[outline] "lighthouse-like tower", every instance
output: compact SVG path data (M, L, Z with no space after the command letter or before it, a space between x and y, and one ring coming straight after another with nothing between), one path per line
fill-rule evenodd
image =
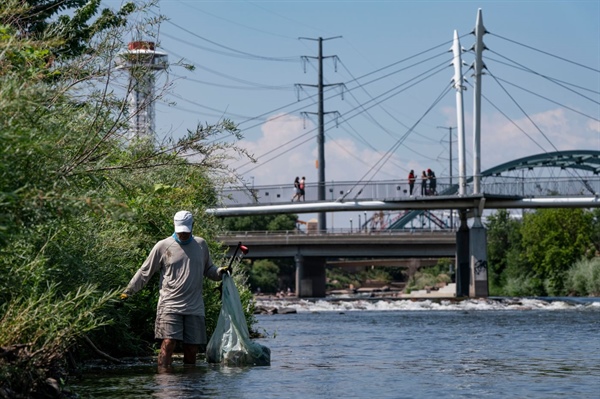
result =
M155 107L154 102L155 96L154 92L155 76L155 72L165 70L168 65L168 57L166 53L155 50L155 42L145 41L134 41L129 43L127 51L120 53L118 58L117 65L117 69L128 69L130 77L128 91L130 131L129 138L132 139L153 140L155 131Z

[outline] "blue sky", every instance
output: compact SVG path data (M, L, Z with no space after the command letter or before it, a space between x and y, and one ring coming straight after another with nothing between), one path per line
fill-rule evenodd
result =
M405 179L409 170L434 169L440 179L450 175L448 139L449 127L457 127L454 90L437 100L449 85L453 75L451 46L454 30L458 32L462 47L469 50L474 43L473 31L479 7L486 27L484 61L490 71L483 79L482 128L482 170L524 156L559 150L600 148L600 1L235 1L160 0L156 11L168 18L158 33L160 48L168 54L172 63L182 60L195 66L192 72L174 64L158 81L173 83L155 110L158 136L180 136L200 122L212 124L225 116L239 124L245 138L239 143L258 158L257 165L241 161L230 164L250 183L261 185L291 183L295 176L306 176L308 183L317 181L317 117L316 86L318 41L298 38L327 39L323 43L324 64L325 98L326 181ZM467 161L467 174L472 174L473 81L468 67L474 62L472 51L462 55L467 88L464 97ZM453 176L457 175L456 142L453 143ZM107 6L117 6L121 1L105 0ZM296 84L306 84L298 92ZM312 57L303 62L301 56Z

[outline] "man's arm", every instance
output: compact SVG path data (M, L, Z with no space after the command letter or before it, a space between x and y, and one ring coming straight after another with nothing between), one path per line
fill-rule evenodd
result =
M223 268L219 268L213 264L210 254L207 242L203 238L200 242L202 249L203 258L202 260L204 267L204 276L214 281L221 281L221 277L223 272L224 272Z
M130 295L134 294L143 288L148 282L154 274L154 273L160 269L161 265L161 258L160 243L157 243L151 251L148 257L132 278L125 291L125 294Z

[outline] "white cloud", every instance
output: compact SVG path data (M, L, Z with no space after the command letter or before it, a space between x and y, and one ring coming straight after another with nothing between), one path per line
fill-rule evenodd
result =
M279 114L271 117L261 126L261 135L256 141L242 140L239 145L255 155L258 160L256 165L243 167L240 171L250 183L252 175L256 185L291 184L296 176L306 176L307 182L318 182L318 174L317 163L318 155L317 132L312 122L293 115L285 114ZM354 181L362 178L367 174L366 179L372 178L372 173L366 173L383 158L384 154L365 147L350 138L332 139L326 139L325 143L326 181ZM378 170L375 180L385 180L395 178L404 178L406 173L396 167L400 162L395 155L381 165L374 166L374 170Z
M481 140L482 152L481 157L483 170L519 158L546 152L553 152L557 150L588 149L591 143L596 143L597 137L593 134L592 127L589 123L585 123L582 118L571 116L561 109L553 109L529 116L531 120L525 116L512 122L507 120L504 116L497 113L482 117Z
M590 131L600 133L600 122L598 121L594 121L590 120L587 124L587 127Z
M535 125L526 116L510 121L497 112L482 114L481 169L485 170L509 161L536 154L555 151L544 135L560 150L597 148L600 126L559 108L530 115ZM314 183L319 179L316 162L318 158L317 133L314 123L297 116L288 114L280 114L271 116L261 127L261 135L255 140L241 140L240 145L246 148L258 158L258 164L239 168L249 183L252 176L256 185L286 184L291 187L295 176L306 176L307 182ZM413 160L414 154L405 152L395 153L381 165L381 161L385 156L384 151L376 151L351 137L329 139L327 136L325 144L326 169L325 174L326 181L389 180L394 179L405 180L409 169L414 169L417 175L428 166ZM473 151L472 126L472 114L465 112L465 135L467 174L472 174ZM455 112L451 107L443 112L450 121ZM454 160L458 156L455 142L454 147Z

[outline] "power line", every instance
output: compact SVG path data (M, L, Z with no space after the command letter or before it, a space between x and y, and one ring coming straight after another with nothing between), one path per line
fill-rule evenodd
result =
M600 102L597 101L581 94L574 90L570 88L565 86L565 85L554 80L546 76L532 70L516 62L505 57L498 53L491 51L492 53L504 58L516 64L525 69L531 73L541 77L569 91L597 104L600 104Z
M587 87L582 86L552 77L547 76L542 74L537 74L537 75L548 79L554 82L558 82L578 89L583 91L587 91L596 94L600 94L600 91ZM531 73L531 71L529 68L521 67L494 58L488 57L486 59L512 68L526 72ZM506 59L506 57L502 57Z
M239 50L226 46L214 41L201 36L190 30L180 26L176 24L168 19L163 20L173 26L197 38L213 45L217 47L225 49L231 52L231 54L219 52L213 49L206 48L202 48L202 49L213 52L222 54L233 57L259 60L266 61L289 62L297 62L297 57L293 56L287 57L275 57L265 56L254 54ZM149 12L153 14L158 17L162 17L151 10Z
M366 177L374 170L379 171L385 163L408 136L411 132L422 120L433 108L437 104L441 101L441 99L453 88L450 86L445 89L423 114L411 127L386 153L380 160L355 183L348 191L344 196L348 195L352 190L365 181ZM363 185L364 188L372 178L368 180ZM373 176L376 174L374 172ZM359 193L363 190L361 189Z
M196 79L189 77L175 74L171 73L174 77L182 79L188 81L201 84L217 87L240 90L268 90L289 91L293 90L291 85L272 86L266 85L262 85L254 84L257 85L253 87L237 86L227 85ZM251 82L247 82L248 84L252 84Z
M494 34L490 32L486 32L491 35L529 49L549 56L566 62L595 72L600 72L600 70L584 65L556 55L550 53L533 47L502 36Z
M552 103L566 109L585 117L596 121L600 121L600 119L596 117L587 114L573 108L544 96L541 95L517 85L500 78L496 77L496 79L507 84L540 98Z
M209 12L203 9L191 6L189 2L177 0L177 2L200 12L211 16L212 17L225 21L234 25L240 26L250 30L282 38L291 39L295 40L297 38L287 36L257 28L240 23L217 15Z
M406 90L446 69L447 65L445 63L439 64L432 68L410 79L406 82L384 92L378 96L352 109L341 115L342 120L341 123L346 123L355 117L387 100L396 96ZM278 148L285 146L296 140L296 138L285 143ZM403 86L410 82L414 82L412 84L399 90ZM371 103L375 102L375 104L371 104L369 107L365 107L365 104ZM379 97L388 96L381 100L378 101ZM274 160L279 156L270 158L270 160ZM413 126L410 131L411 132L417 126ZM314 132L316 128L309 131L309 133ZM271 150L266 153L271 153L275 150ZM416 78L422 78L419 80ZM325 122L330 124L331 122Z

